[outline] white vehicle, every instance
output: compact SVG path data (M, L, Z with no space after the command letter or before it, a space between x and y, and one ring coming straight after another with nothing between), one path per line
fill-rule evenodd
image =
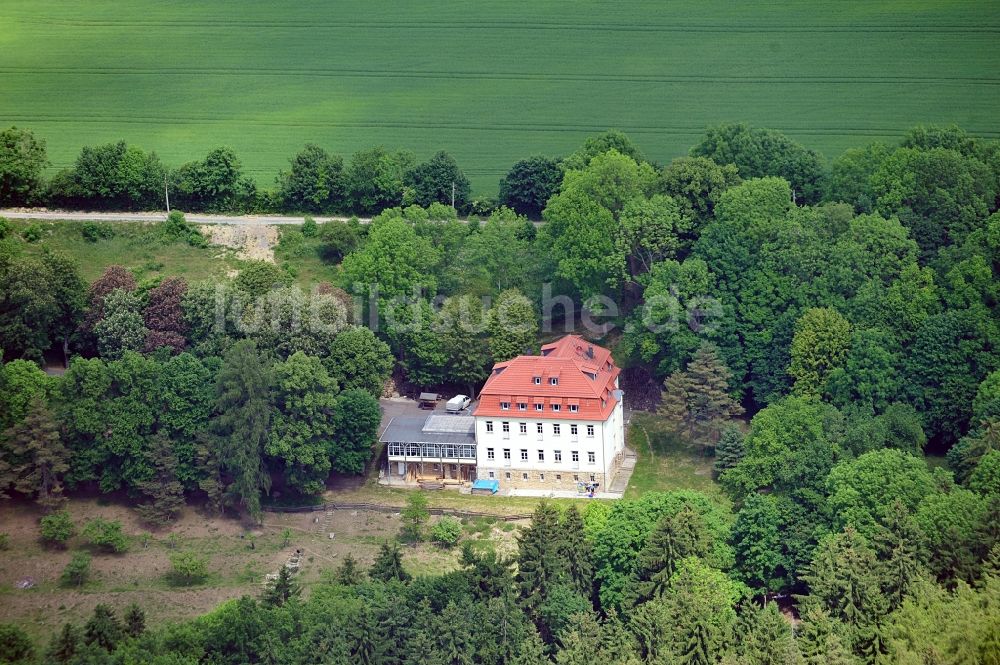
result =
M468 396L459 394L448 400L446 407L447 412L452 413L458 413L463 411L471 404L471 400Z

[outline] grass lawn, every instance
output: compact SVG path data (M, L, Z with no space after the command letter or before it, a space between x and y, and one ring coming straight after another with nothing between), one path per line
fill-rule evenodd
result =
M113 237L90 242L81 236L82 222L33 222L10 220L15 229L22 230L29 226L39 226L44 233L38 241L30 243L15 239L20 249L28 254L40 253L47 249L59 250L78 261L81 276L88 282L97 279L108 265L119 264L131 269L138 280L163 276L183 276L190 282L215 277L221 277L239 265L230 251L217 245L199 249L181 241L165 242L154 224L117 222L103 225L113 231Z
M651 158L663 163L687 151L708 124L738 120L781 130L832 158L847 148L875 139L895 140L914 123L957 123L978 134L997 137L996 111L1000 104L997 3L987 0L886 0L876 3L829 0L741 3L724 0L636 0L625 5L597 1L512 0L501 2L350 0L322 3L277 3L264 0L175 1L135 0L7 0L1 5L0 126L28 126L47 140L53 170L71 164L82 146L122 139L158 153L172 167L199 158L218 145L234 147L249 174L268 187L303 143L314 142L344 156L375 145L412 150L422 160L441 149L451 152L470 177L477 195L495 195L498 179L514 161L535 154L561 155L575 149L585 137L613 126L632 134Z
M625 495L626 498L636 498L646 492L690 489L702 492L719 502L728 505L729 501L712 477L713 457L703 455L701 448L687 443L667 430L660 417L654 414L635 412L632 417L629 433L629 444L636 452L639 457Z

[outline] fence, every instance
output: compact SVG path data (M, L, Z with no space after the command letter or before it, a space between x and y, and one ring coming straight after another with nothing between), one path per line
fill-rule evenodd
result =
M334 510L361 510L385 513L396 513L402 510L404 506L392 506L370 503L336 503L330 502L316 505L287 507L279 506L266 506L262 508L265 512L282 513L301 513ZM532 519L530 514L513 515L503 515L481 512L456 510L441 508L428 508L428 513L432 515L450 515L455 517L472 519L481 518L490 518L507 522Z

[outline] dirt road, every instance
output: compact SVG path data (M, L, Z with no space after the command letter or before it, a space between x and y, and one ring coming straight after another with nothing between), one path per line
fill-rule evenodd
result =
M0 209L0 217L12 219L55 221L75 221L136 222L158 222L166 219L166 212L85 212L38 209ZM305 217L269 215L247 215L243 216L185 213L186 221L196 224L248 225L252 226L265 225L301 225ZM316 216L314 220L320 223L331 221L347 221L347 217ZM371 218L359 218L360 223L369 223Z

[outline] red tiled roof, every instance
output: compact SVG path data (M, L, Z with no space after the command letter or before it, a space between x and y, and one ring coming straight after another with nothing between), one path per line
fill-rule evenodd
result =
M539 356L519 356L511 360L496 364L480 394L480 401L473 415L480 416L550 418L590 420L606 420L617 403L614 393L616 379L620 371L615 365L608 350L590 343L576 335L568 335L553 343L543 346ZM528 402L527 411L518 411L518 401ZM537 411L534 405L541 402L546 405L542 412ZM506 410L500 408L501 402L510 402L510 408ZM550 408L553 403L562 405L557 413ZM579 406L576 413L569 412L569 405ZM558 385L550 385L551 377L558 377ZM540 377L540 385L535 385L534 377Z

